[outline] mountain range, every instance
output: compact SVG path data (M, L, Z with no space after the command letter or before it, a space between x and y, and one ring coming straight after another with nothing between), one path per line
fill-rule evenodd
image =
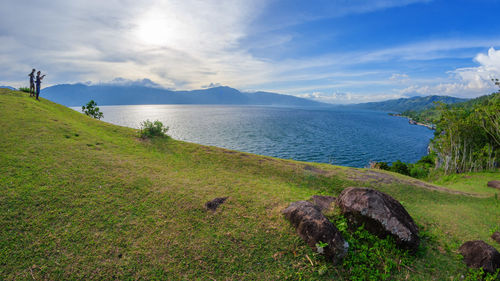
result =
M260 91L252 93L246 92L242 92L236 89L224 86L198 90L184 91L176 91L159 88L133 85L129 86L117 85L96 85L74 84L60 84L43 89L41 93L43 97L66 106L81 106L94 99L98 105L123 105L146 104L207 104L230 105L264 105L287 106L330 106L327 104L293 96Z
M182 91L177 91L146 85L117 85L111 84L89 85L79 83L77 84L61 84L48 87L42 90L42 96L55 102L68 106L82 106L92 99L100 105L124 105L147 104L190 104L245 105L292 106L336 106L334 105L288 95L260 91L256 92L243 92L227 86L222 86L198 90ZM438 102L449 104L460 103L468 100L454 97L432 95L434 96L404 98L375 102L346 105L341 106L346 108L401 112L411 110L416 111L431 108Z

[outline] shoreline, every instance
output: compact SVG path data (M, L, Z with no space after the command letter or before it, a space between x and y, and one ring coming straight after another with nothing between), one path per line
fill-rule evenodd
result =
M390 116L400 117L408 119L408 123L412 125L416 125L423 126L431 130L436 130L436 126L433 124L421 123L423 122L418 122L409 117L402 115L399 113L389 113Z

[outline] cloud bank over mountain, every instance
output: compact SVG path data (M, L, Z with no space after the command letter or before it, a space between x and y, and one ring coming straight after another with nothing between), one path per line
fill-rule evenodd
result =
M183 90L226 85L249 91L264 90L310 97L318 100L343 103L371 101L387 97L393 98L413 95L446 94L468 97L486 94L494 88L485 78L498 73L498 49L500 45L500 33L496 16L485 12L500 9L500 3L464 1L460 5L450 6L442 1L422 0L326 1L244 0L218 1L175 0L115 1L79 0L69 1L58 0L33 2L4 0L0 12L0 84L18 87L26 85L28 71L34 67L47 74L45 85L90 81L94 84L120 77L126 80L139 81L154 87Z
M500 79L500 50L495 50L494 48L490 48L486 54L480 53L473 60L480 65L476 67L459 68L449 73L454 76L455 83L441 83L437 85L429 86L420 86L414 85L404 89L401 93L406 94L431 95L438 94L452 95L460 97L467 97L486 94L496 90L494 83L492 83L491 79Z

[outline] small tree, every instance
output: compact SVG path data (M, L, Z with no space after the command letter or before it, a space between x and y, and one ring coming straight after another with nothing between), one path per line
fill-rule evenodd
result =
M27 93L31 93L31 91L29 87L20 87L19 90L20 91Z
M157 120L155 121L146 120L146 121L141 122L140 135L143 138L147 138L156 137L154 136L162 137L166 136L166 132L167 132L169 128L163 125L163 123Z
M89 102L84 106L82 106L82 112L88 116L92 117L96 119L99 119L103 118L103 114L104 113L100 112L99 107L97 107L97 103L94 101L92 100Z
M410 175L408 165L403 162L399 160L395 161L397 162L392 163L391 170L391 171L406 175Z

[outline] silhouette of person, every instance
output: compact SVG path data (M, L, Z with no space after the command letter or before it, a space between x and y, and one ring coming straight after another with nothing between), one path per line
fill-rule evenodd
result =
M31 97L35 95L35 71L37 70L33 69L32 68L32 72L28 75L30 78L30 97Z
M41 72L39 71L37 72L36 81L36 99L39 100L39 96L40 92L41 84L42 79L46 76L44 75L40 76Z

